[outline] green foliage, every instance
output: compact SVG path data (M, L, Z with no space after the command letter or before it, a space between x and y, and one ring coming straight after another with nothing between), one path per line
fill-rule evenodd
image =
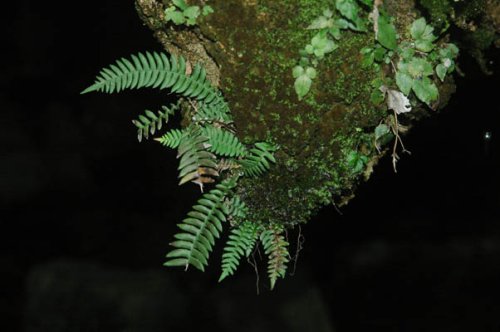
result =
M163 146L171 148L177 148L179 145L181 141L183 135L183 131L178 129L172 129L166 133L161 137L157 139L156 140L160 142Z
M157 133L179 107L181 99L184 106L189 108L190 123L183 129L172 129L156 140L166 147L177 149L178 165L180 185L189 182L199 185L202 192L205 184L212 184L219 175L219 171L224 171L222 182L199 199L187 216L178 226L182 231L175 235L175 241L170 244L175 248L167 254L166 266L182 266L187 269L190 265L203 271L208 264L209 255L222 230L222 224L228 219L232 222L238 221L240 228L233 230L233 242L229 242L223 257L223 274L221 280L235 271L238 263L240 248L247 257L258 236L257 225L245 220L248 209L243 201L233 192L239 177L245 175L254 177L263 174L275 161L273 154L277 147L264 142L256 143L254 147L249 149L240 142L232 130L232 119L229 108L220 93L210 85L204 69L197 64L189 74L184 57L167 56L163 53L149 53L132 55L130 60L122 58L108 68L102 70L93 85L82 92L101 91L111 93L129 89L148 87L166 89L181 96L179 103L166 107L156 113L147 110L133 121L138 130L138 139L146 138ZM183 9L184 13L192 7L183 8L184 1L173 1L176 6ZM246 232L253 228L255 232L249 240Z
M330 39L325 31L321 31L315 35L312 39L310 44L306 45L305 49L306 53L310 55L314 55L317 59L321 59L327 54L332 52L338 47L333 40Z
M316 68L320 60L337 49L338 45L335 41L341 39L341 30L350 29L354 31L362 32L366 31L366 17L362 17L363 12L356 0L335 0L335 11L326 8L319 17L313 20L307 28L309 30L317 30L316 34L312 37L311 42L304 47L300 52L301 57L298 65L293 68L292 74L295 79L294 88L299 100L301 100L307 95L311 88L313 80L317 75ZM370 3L372 0L357 0L364 4Z
M434 78L444 81L446 75L453 72L455 68L454 60L458 55L458 48L453 44L436 45L437 38L433 33L433 28L427 24L425 18L419 18L412 23L409 29L412 40L397 43L397 33L390 19L382 9L378 22L377 40L378 44L371 47L366 47L361 50L363 57L362 65L366 67L375 66L379 67L380 63L392 64L395 72L395 81L398 88L407 97L413 92L418 100L430 106L439 98L439 92ZM378 86L374 90L372 97L373 104L379 105L381 94ZM394 67L394 62L398 63Z
M434 28L427 24L425 18L422 17L413 22L411 29L411 35L414 40L415 46L417 50L424 52L430 52L435 47L434 42L437 38L433 33Z
M273 228L263 231L260 235L260 241L264 249L265 254L268 255L268 276L270 280L270 286L271 290L274 289L276 282L278 278L284 278L289 260L289 256L288 247L289 243L285 241L283 234L283 229L279 228Z
M94 84L82 92L100 91L108 93L119 92L125 89L158 88L176 94L182 103L184 116L183 129L172 129L156 140L166 147L177 149L179 185L192 182L200 186L201 192L209 183L211 189L201 197L178 226L180 230L171 244L173 248L167 255L166 266L181 266L186 269L191 265L202 271L207 267L210 254L227 221L232 227L222 257L222 271L219 282L235 273L242 258L250 255L259 239L268 258L267 270L272 290L278 278L284 278L289 260L288 243L285 239L283 228L267 220L250 221L248 208L244 202L245 193L236 187L240 177L254 178L263 175L276 161L274 154L278 147L265 141L249 146L242 144L237 137L230 110L221 93L209 83L205 70L199 65L187 64L183 57L169 56L163 53L147 52L120 59L100 72ZM423 18L417 20L409 27L411 40L403 41L408 35L399 36L391 19L381 7L375 29L374 45L361 49L364 67L377 66L381 73L380 81L373 84L375 90L371 97L373 103L379 105L387 99L387 109L395 111L394 124L386 121L375 128L374 132L366 135L368 143L374 142L377 148L393 135L398 138L397 114L411 110L409 95L414 94L415 98L429 105L438 99L437 80L443 81L455 68L454 60L459 53L455 45L438 43L432 29ZM300 59L292 71L295 91L300 101L308 95L318 74L318 63L336 50L343 31L347 29L359 33L371 33L367 27L369 12L374 12L372 0L334 0L334 9L326 9L306 28L313 31L310 40L300 52ZM165 11L165 20L175 25L193 26L200 15L212 13L211 7L190 6L183 0L172 0ZM132 122L137 128L139 141L157 133L181 104L176 104L155 113L147 110ZM342 160L343 167L349 168L349 174L358 175L366 169L369 157L350 144L346 149L347 159ZM387 76L393 69L394 77Z
M240 196L236 195L234 195L231 199L227 200L226 201L223 205L224 213L230 217L228 218L234 221L236 219L241 220L245 218L247 214L248 210L247 206L246 205L242 200L241 202Z
M379 149L380 151L380 147L388 142L392 137L391 133L391 129L387 124L383 123L377 126L374 131L374 144L378 151Z
M179 104L171 104L170 107L162 106L162 111L158 111L156 114L149 110L145 110L145 115L139 115L138 119L131 121L138 128L138 132L137 136L140 143L143 137L148 139L149 134L154 135L157 130L161 130L163 122L168 123L169 116L173 115L175 111L179 108Z
M210 5L205 5L201 10L199 6L188 6L184 0L172 0L172 5L166 8L164 12L166 22L171 22L177 25L184 25L191 26L196 25L197 18L201 15L206 16L211 13L213 13L213 9Z
M369 158L365 155L357 151L352 150L348 155L347 160L348 165L351 170L353 174L358 174L364 170L366 165L369 160Z
M225 103L211 104L200 103L196 108L192 119L194 122L211 123L225 123L227 124L232 122L232 118L229 109Z
M220 282L229 276L235 273L242 257L249 257L255 245L260 233L260 226L252 222L244 221L232 229L227 242L224 248L224 252L222 258L222 272L218 282Z
M270 162L275 163L276 161L272 153L278 148L268 143L263 142L255 144L255 148L250 149L248 155L243 159L238 162L243 166L243 170L245 175L251 177L256 177L260 176L264 173L271 167Z
M177 57L172 55L169 59L165 53L149 52L145 54L141 53L137 55L132 55L130 60L123 58L117 61L116 64L102 70L93 85L83 91L82 94L95 91L100 91L108 93L119 92L125 89L135 89L147 87L163 89L167 89L184 97L195 99L206 104L219 105L226 105L219 92L212 87L206 76L206 72L200 65L196 65L191 75L186 74L186 60L182 57Z
M397 45L397 34L395 26L390 22L389 18L385 15L380 15L378 21L378 28L377 39L380 44L384 47L390 50L396 49Z
M309 91L312 83L312 79L316 78L317 72L313 67L308 67L305 69L301 66L296 66L293 71L293 77L296 78L294 85L297 94L300 101Z
M409 95L410 91L414 92L418 99L427 104L429 104L438 98L438 91L437 87L430 77L434 72L432 65L427 59L419 57L415 57L407 62L403 60L398 63L398 70L396 74L396 82L398 86L405 95Z
M205 136L208 137L208 143L209 145L208 150L220 156L229 157L243 157L246 153L246 148L239 140L235 135L228 131L216 127L210 126L208 127L204 127L202 130Z
M181 185L187 182L193 182L199 185L203 191L203 184L214 182L210 179L219 175L217 171L217 164L215 155L208 151L207 152L208 139L209 138L202 134L202 130L196 129L187 130L182 136L179 144L177 158L181 158L178 167L180 180L179 185Z
M336 0L336 8L340 13L344 17L348 20L348 28L357 31L361 31L363 32L367 30L366 25L366 19L360 16L362 11L356 0Z
M170 244L175 248L166 255L168 259L164 265L169 266L183 266L187 270L190 264L203 272L208 263L209 255L215 243L215 239L219 238L220 234L223 230L222 223L226 221L226 217L223 212L222 203L224 199L236 185L237 179L231 178L222 182L209 192L203 195L193 207L192 211L188 213L188 216L177 226L183 231L175 235L176 240Z

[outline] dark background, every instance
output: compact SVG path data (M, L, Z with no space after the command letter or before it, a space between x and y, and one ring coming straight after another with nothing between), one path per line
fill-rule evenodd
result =
M165 254L177 224L199 195L195 186L177 187L175 154L153 142L137 143L131 119L145 108L155 109L169 98L156 91L127 92L113 96L95 94L80 96L79 92L93 82L96 72L119 57L146 50L161 50L149 30L140 23L131 1L107 1L53 3L25 1L3 9L0 116L0 331L189 331L199 327L229 331L500 331L500 208L499 136L498 105L500 75L484 76L471 58L464 54L459 61L467 77L457 79L458 90L446 110L418 124L404 140L412 155L403 155L395 175L388 157L382 160L370 182L362 185L355 199L339 213L329 206L302 228L306 240L294 275L279 281L275 291L269 292L264 266L260 266L260 295L256 295L256 278L251 266L245 263L236 276L217 285L221 243L216 250L206 273L162 268ZM494 135L488 144L483 138L486 130ZM488 54L491 60L500 60L498 51ZM498 74L499 64L491 64Z

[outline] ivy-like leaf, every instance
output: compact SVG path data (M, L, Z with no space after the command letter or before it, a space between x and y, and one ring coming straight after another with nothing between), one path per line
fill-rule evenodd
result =
M410 94L413 84L413 78L409 75L406 73L399 71L396 74L396 83L399 89L407 96Z
M448 69L444 64L438 64L436 67L436 73L440 80L443 82L447 73Z
M419 80L414 80L413 86L413 90L418 99L430 106L431 102L437 100L439 94L438 90L436 86L427 76Z
M336 7L339 12L353 24L349 24L349 28L350 28L356 31L366 31L366 25L364 20L359 16L361 9L355 0L336 0Z
M183 13L179 11L173 6L171 6L165 10L165 19L168 23L168 21L172 21L175 25L179 25L183 24L187 21L186 20Z
M410 30L412 37L415 41L415 47L419 50L423 52L430 52L436 46L432 43L438 38L433 35L433 27L427 24L425 18L421 17L423 18L418 19L413 22Z
M406 68L408 73L414 78L419 78L429 76L433 74L434 73L432 65L430 62L423 58L419 58L415 57L409 63L407 67L403 69L403 72Z
M306 75L302 75L297 78L296 79L294 85L295 91L298 96L298 99L301 100L310 90L312 84L312 80Z
M369 158L363 154L358 152L359 151L352 151L348 154L347 158L347 162L353 174L361 173L364 169L366 164L369 160Z
M184 9L185 11L188 7L187 3L183 0L172 0L172 3L180 9L184 11Z
M205 5L204 7L203 5L202 11L202 15L205 16L210 15L208 14L214 13L214 9L209 5Z

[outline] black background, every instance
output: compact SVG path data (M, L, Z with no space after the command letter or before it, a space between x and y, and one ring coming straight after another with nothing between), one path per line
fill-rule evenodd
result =
M499 112L498 103L500 75L484 76L471 58L464 54L459 61L466 77L457 78L458 89L448 107L441 113L419 123L404 140L412 155L402 155L397 174L393 172L389 158L384 158L370 181L360 187L356 197L340 214L332 207L325 208L302 229L305 241L294 275L279 281L276 290L269 293L263 265L261 271L260 295L256 295L254 270L246 264L234 278L217 285L220 244L213 255L207 273L166 269L161 266L175 227L199 195L195 186L177 187L175 154L152 142L137 143L131 119L145 108L155 109L169 98L156 91L143 90L111 96L96 94L82 96L78 93L91 83L99 69L120 57L143 50L161 50L150 32L140 21L131 2L107 0L72 3L21 2L4 9L0 93L0 331L21 331L30 319L28 304L32 296L25 287L33 270L55 261L84 263L132 273L139 271L155 271L174 281L193 319L185 324L172 319L171 327L181 330L200 325L226 330L210 311L224 300L233 305L232 311L242 327L254 323L257 318L264 320L262 330L288 327L271 317L293 297L300 298L302 292L317 291L331 323L339 331L500 331L500 231ZM123 327L101 326L94 331L122 331ZM498 61L499 51L491 51L488 58ZM486 130L493 134L488 144L484 138Z

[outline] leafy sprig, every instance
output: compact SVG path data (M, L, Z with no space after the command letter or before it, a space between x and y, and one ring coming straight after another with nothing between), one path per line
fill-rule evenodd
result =
M214 12L212 6L206 5L201 8L198 6L190 6L183 0L172 0L172 5L166 8L164 12L166 22L171 22L177 25L184 25L191 26L196 25L197 18L201 15L206 16Z

